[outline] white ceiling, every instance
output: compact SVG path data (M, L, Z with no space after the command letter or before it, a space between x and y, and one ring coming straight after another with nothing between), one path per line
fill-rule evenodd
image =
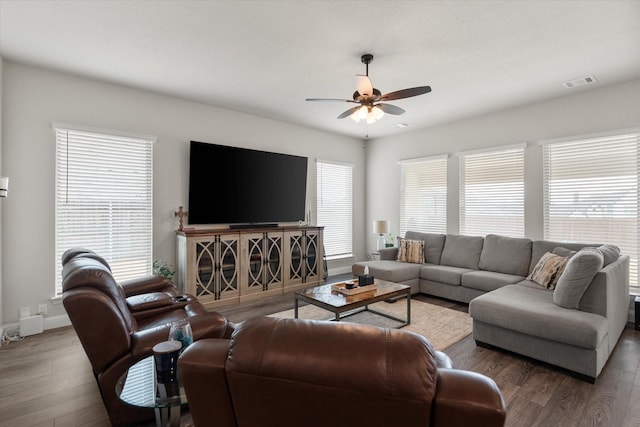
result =
M122 84L300 125L357 137L380 137L624 81L640 78L640 1L525 0L509 1L136 1L40 1L0 0L0 55L6 59ZM355 89L355 75L365 73L359 57L366 52L376 56L368 71L374 86L385 93L413 86L431 85L432 93L391 103L408 111L400 116L386 115L380 122L367 126L335 117L354 104L304 102L307 97L349 98ZM594 74L598 83L567 90L561 82ZM410 124L402 131L393 125L400 122Z

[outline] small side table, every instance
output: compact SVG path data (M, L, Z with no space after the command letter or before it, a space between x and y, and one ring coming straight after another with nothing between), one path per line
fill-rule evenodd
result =
M636 296L635 297L634 302L635 322L635 328L636 330L640 330L640 295Z
M121 376L116 385L116 394L123 401L133 406L153 408L155 412L157 427L180 427L180 413L181 405L187 403L186 395L182 386L178 386L178 390L169 390L163 385L157 383L156 378L154 356L149 356L133 365Z

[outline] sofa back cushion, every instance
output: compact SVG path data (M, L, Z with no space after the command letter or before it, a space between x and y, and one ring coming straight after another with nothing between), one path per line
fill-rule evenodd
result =
M524 238L515 238L490 234L485 237L479 263L479 269L521 276L526 276L528 275L532 249L532 240Z
M440 261L440 265L444 265L479 270L479 261L483 246L484 238L477 236L466 236L447 234Z
M424 233L413 231L407 231L405 234L405 239L416 240L421 240L425 242L424 249L426 263L435 264L440 264L440 260L445 242L446 234Z
M565 308L570 308L577 309L579 305L580 301L586 290L597 273L603 267L604 259L602 252L595 248L584 248L571 257L567 263L565 268L558 281L553 296L554 303Z
M559 247L571 250L572 251L578 251L583 248L591 246L592 247L597 247L601 244L592 244L572 243L541 240L535 240L532 244L532 251L529 269L529 274L531 273L542 256L547 252L551 252L563 256L569 256L558 251L554 252L554 249Z

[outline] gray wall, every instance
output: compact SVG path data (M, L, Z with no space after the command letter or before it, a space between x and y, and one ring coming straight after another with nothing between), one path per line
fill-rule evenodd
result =
M172 214L180 205L188 206L188 148L190 139L208 142L273 151L309 157L308 192L308 209L315 213L315 158L337 160L354 164L354 218L364 218L364 197L365 157L362 141L161 95L5 61L4 66L4 125L2 131L5 143L2 149L4 172L11 177L11 197L3 202L3 264L2 323L17 322L20 307L30 306L33 312L38 304L49 303L45 329L66 323L62 304L51 304L54 288L55 263L60 261L54 258L54 208L55 136L51 126L52 121L158 136L154 148L153 208L154 258L174 262L176 220ZM365 236L357 231L354 235L354 251L358 257L363 257ZM353 263L352 258L328 266L337 272Z
M537 142L543 140L640 127L640 79L629 82L585 91L579 89L571 95L441 125L396 136L367 141L366 213L365 230L360 230L367 238L366 248L371 251L375 246L375 236L370 232L371 222L377 219L390 219L394 236L399 233L399 160L446 154L450 155L448 162L448 193L447 226L449 233L459 233L458 210L458 152L525 142L529 143L525 151L525 235L531 238L543 238L542 185L542 151Z

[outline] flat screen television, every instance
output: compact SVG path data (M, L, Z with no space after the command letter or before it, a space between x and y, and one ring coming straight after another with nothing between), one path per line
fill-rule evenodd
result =
M199 142L191 140L190 149L188 224L204 224L255 225L275 225L286 222L293 222L305 219L306 186L307 178L307 158L298 156Z

